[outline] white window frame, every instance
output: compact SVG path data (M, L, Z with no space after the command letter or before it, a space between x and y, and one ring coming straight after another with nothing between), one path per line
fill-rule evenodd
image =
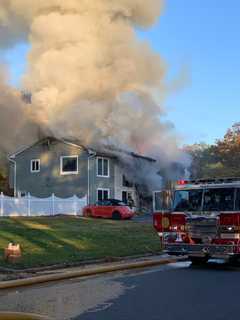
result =
M41 169L41 160L39 159L32 159L30 163L30 169L31 173L39 173ZM39 169L37 170L33 170L33 164L34 162L38 162Z
M97 157L96 160L97 177L105 178L109 178L110 176L110 162L108 158L104 157ZM108 175L104 175L104 160L107 160L108 164ZM99 175L98 172L98 168L99 170L98 166L99 160L102 160L102 169L103 175Z
M61 156L60 159L60 171L61 175L77 175L79 172L79 166L78 159L78 155L73 155L69 156ZM63 159L67 159L65 158L76 158L77 160L77 169L76 171L68 172L64 172L63 169Z
M97 198L96 196L97 200L97 201L101 201L98 199L98 192L101 191L104 193L104 191L107 191L108 193L108 200L110 197L110 189L106 188L98 188L97 191Z

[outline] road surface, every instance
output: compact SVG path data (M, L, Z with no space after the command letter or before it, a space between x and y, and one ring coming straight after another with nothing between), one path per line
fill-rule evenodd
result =
M155 320L159 319L170 320L209 320L230 320L239 318L240 310L239 294L240 290L240 269L232 268L225 265L211 264L203 268L191 267L188 262L168 265L153 269L130 272L110 274L104 276L92 277L67 281L17 290L0 291L0 311L6 310L28 312L33 312L50 316L58 320L72 319L77 320Z

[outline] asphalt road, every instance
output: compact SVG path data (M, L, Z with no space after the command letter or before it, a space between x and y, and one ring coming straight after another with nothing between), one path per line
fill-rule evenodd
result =
M211 264L203 268L190 267L188 263L179 263L152 269L136 272L118 273L108 275L68 281L60 283L27 288L16 291L0 291L0 310L35 312L51 316L58 320L66 319L83 320L155 320L159 319L170 320L225 320L238 319L240 312L240 269L235 269L225 265Z

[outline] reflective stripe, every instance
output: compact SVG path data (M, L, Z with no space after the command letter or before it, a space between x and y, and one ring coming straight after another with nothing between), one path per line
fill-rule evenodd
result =
M240 234L239 233L235 234L227 233L222 233L221 235L221 239L240 239Z

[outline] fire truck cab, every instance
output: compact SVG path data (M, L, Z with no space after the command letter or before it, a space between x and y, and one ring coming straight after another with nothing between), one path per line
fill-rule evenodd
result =
M162 192L155 192L155 212L153 216L153 224L161 240L164 252L170 255L186 255L194 262L199 263L206 262L212 258L228 259L232 261L237 261L240 256L240 178L225 179L197 180L186 181L181 180L177 183L172 193L172 204L170 209L158 207L164 203L161 198L158 202L157 197Z

